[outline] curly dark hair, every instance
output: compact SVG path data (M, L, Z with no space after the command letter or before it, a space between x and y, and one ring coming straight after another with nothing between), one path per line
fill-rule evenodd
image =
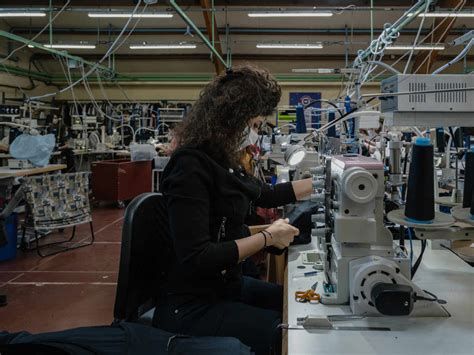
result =
M221 165L228 167L237 167L239 163L239 151L245 129L254 117L271 115L281 98L281 89L278 83L267 70L259 69L250 65L244 65L222 73L205 86L183 123L176 127L175 133L179 138L179 145L195 147L204 151Z

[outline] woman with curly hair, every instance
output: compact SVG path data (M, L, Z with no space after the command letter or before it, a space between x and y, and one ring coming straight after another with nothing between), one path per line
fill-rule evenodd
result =
M218 76L204 88L185 121L174 132L179 138L179 147L173 154L162 176L161 190L167 205L171 239L173 240L174 255L163 286L164 293L155 312L153 325L165 330L181 334L209 336L231 336L239 339L257 354L279 353L281 338L278 326L282 317L283 291L281 286L241 276L241 261L270 246L282 249L287 247L300 232L285 220L278 220L262 232L248 237L242 237L242 227L251 205L270 208L293 202L310 194L312 189L310 180L268 186L245 172L240 165L241 149L251 137L255 136L254 128L259 126L265 116L271 115L281 98L281 88L267 71L248 66L239 67Z

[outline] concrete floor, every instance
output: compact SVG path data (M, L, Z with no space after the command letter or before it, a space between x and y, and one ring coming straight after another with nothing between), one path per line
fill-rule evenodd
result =
M14 332L24 330L34 333L62 330L75 327L99 325L109 325L112 321L120 251L120 244L124 210L112 207L100 207L93 210L93 218L96 240L94 245L44 258L39 257L35 251L23 252L19 250L15 260L0 262L0 294L6 294L8 298L8 305L0 308L0 331ZM91 235L88 224L77 228L76 241L87 238ZM45 238L45 242L57 236L51 235ZM70 229L63 232L69 233Z

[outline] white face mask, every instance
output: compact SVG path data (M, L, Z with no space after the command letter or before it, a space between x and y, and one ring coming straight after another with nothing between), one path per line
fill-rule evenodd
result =
M258 133L253 130L254 129L249 129L249 135L248 133L249 140L251 143L251 144L255 145L258 141L259 137Z
M256 132L252 129L248 127L244 130L244 135L243 133L244 138L241 144L240 148L241 150L246 148L247 146L256 144L258 142L259 136L257 132Z

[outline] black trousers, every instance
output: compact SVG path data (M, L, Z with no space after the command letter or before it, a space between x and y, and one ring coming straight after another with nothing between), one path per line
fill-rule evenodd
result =
M225 301L211 302L194 297L182 298L176 298L170 297L155 310L153 325L166 331L183 334L201 336L218 336L235 337L248 346L258 355L281 354L281 329L277 326L281 323L283 302L283 290L281 286L244 276L240 301Z
M131 323L121 323L114 326L85 327L49 333L35 334L30 334L26 332L14 333L0 332L0 353L6 355L18 355L22 354L35 355L117 355L165 354L170 355L187 354L210 355L250 355L250 349L234 338L194 337L180 336L144 325Z

